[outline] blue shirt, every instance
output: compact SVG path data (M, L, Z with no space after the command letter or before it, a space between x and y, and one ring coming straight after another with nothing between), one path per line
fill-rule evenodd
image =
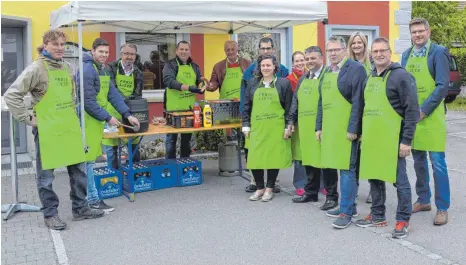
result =
M442 101L448 93L450 78L449 58L449 54L448 49L442 46L432 43L431 42L430 48L428 54L428 65L429 71L432 77L435 81L436 86L434 90L428 98L424 102L420 107L422 112L426 114L426 115L430 115ZM402 55L401 65L405 68L412 49L415 47L411 47L405 51ZM417 56L421 55L424 47L424 56L427 49L425 45L421 50L417 52Z
M245 91L247 87L247 82L253 78L254 78L254 72L257 66L257 62L256 61L253 63L244 71L241 84L240 103L240 112L242 113L244 109ZM287 67L281 64L280 66L280 70L277 72L277 76L285 78L289 75L289 71Z

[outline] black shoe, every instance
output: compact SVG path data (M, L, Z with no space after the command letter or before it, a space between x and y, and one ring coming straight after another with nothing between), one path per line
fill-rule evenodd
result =
M252 184L251 184L249 185L245 188L245 190L246 192L251 193L256 191L257 190L257 186Z
M312 196L310 195L305 194L299 197L292 198L292 201L295 203L303 203L312 202L316 202L319 200L314 196Z
M58 216L52 216L54 217L44 218L45 225L49 228L53 230L62 230L66 228L66 223L61 220Z
M281 192L281 188L280 185L276 184L273 190L273 193L280 193Z
M114 208L108 205L102 200L100 202L93 204L89 204L90 208L94 209L98 209L104 211L106 213L108 213L114 211Z
M84 210L78 213L73 213L73 221L80 221L86 219L94 219L102 217L105 213L103 210L86 207Z
M330 200L326 200L326 201L320 208L321 210L326 211L334 208L338 206L338 202L336 201Z

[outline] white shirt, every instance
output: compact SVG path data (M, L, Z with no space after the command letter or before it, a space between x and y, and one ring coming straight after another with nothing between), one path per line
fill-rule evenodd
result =
M315 76L311 79L318 79L318 78L320 75L323 68L323 64L318 71L314 72L314 74ZM310 80L313 72L311 70L310 72L309 78Z
M122 62L121 64L122 68L126 76L129 76L133 73L134 69L134 64L132 64L130 69L127 71L126 70Z

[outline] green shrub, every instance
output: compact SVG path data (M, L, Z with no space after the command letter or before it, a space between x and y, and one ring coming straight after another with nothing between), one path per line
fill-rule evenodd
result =
M201 152L208 151L213 151L217 152L218 150L218 145L221 143L225 143L226 141L224 130L214 130L212 131L198 132L194 133L195 147L196 150Z
M450 49L450 53L455 56L457 64L458 67L461 75L461 84L462 86L466 86L466 48L462 47L464 48L452 48Z

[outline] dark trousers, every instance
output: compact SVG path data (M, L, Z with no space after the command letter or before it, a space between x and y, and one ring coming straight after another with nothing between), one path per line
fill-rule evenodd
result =
M412 202L411 187L408 178L406 167L406 162L405 158L398 158L397 171L396 183L393 185L397 188L398 207L397 205L396 220L399 221L409 221L412 213ZM384 181L378 180L369 180L371 187L372 203L371 210L371 214L374 219L385 219L385 213L386 209L385 205L386 197L386 185Z
M179 134L167 134L166 137L166 141L165 145L166 149L166 159L175 159L176 157L176 146L178 135ZM180 155L180 157L189 157L191 153L191 145L190 141L191 141L192 134L181 134Z
M118 169L118 146L110 146L109 149L111 150L107 150L107 165L110 166L115 169ZM137 144L133 144L132 147L132 151L134 155L133 158L133 162L138 162L141 160L140 157L139 145ZM136 149L136 153L135 151Z
M41 211L42 211L45 218L52 217L58 215L58 210L59 200L57 194L53 191L52 183L55 177L54 174L54 169L43 170L41 163L40 153L39 136L37 128L33 128L36 152L36 179L39 197L42 205ZM72 212L78 214L87 206L87 188L86 163L80 163L78 164L66 166L70 180L70 198L72 202Z
M261 169L252 169L252 174L255 180L256 184L258 190L264 189L264 174L265 170ZM269 188L274 188L277 177L278 177L279 169L267 169L267 182L266 187Z
M323 174L324 183L324 187L327 191L327 195L326 199L329 200L338 201L339 196L338 191L338 173L336 169L323 169L317 168L310 166L305 166L306 173L308 177L308 181L305 187L305 193L316 198L318 197L318 193L320 188L321 174Z

